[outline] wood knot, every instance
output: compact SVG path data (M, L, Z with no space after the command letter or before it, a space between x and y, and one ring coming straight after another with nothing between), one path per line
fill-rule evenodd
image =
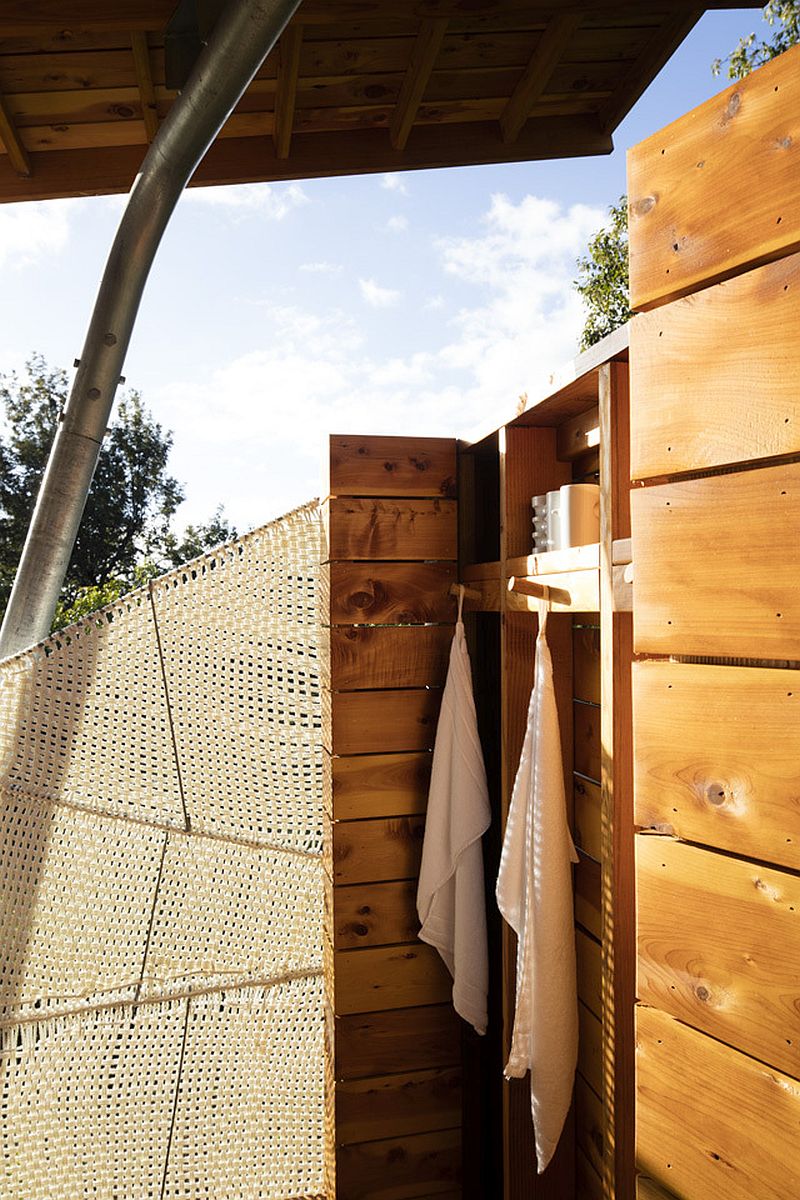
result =
M700 1001L706 1003L710 997L709 989L702 985L699 985L695 990L695 994Z
M440 493L446 498L456 498L457 494L457 484L454 477L446 477L440 486Z
M362 905L358 910L359 915L365 916L371 914L371 907L368 905Z
M357 923L351 926L353 933L360 937L366 936L369 932L368 925Z
M430 468L430 461L420 458L411 458L411 463L416 470L423 472Z
M384 470L390 473L396 471L396 464L390 460L384 461Z
M631 204L631 212L637 216L643 216L649 213L656 206L657 200L656 196L652 195L641 198Z
M724 786L718 783L712 783L707 786L705 793L707 801L714 806L723 806L726 802L728 798L727 792Z
M735 91L731 96L725 109L722 116L721 122L723 126L730 122L739 112L741 105L741 94Z

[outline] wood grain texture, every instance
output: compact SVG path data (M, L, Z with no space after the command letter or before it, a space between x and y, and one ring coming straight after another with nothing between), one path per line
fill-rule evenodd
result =
M575 845L600 863L602 856L601 823L601 787L597 782L575 775L573 779L574 821L574 837Z
M457 506L454 500L432 499L401 500L383 498L333 497L326 502L325 523L327 534L327 557L332 560L454 560L457 556Z
M550 610L555 613L595 613L599 611L599 585L598 572L590 570L579 570L571 572L536 577L535 581L545 584L550 590ZM510 591L505 599L508 612L537 612L537 598Z
M330 460L329 491L332 496L374 496L439 497L454 498L456 493L456 444L455 439L386 437L350 437L332 436L330 440Z
M461 1054L461 1024L449 1000L444 1004L417 1007L412 1014L403 1009L340 1017L336 1019L335 1056L335 1075L342 1080L363 1078L394 1072L407 1072L438 1066L452 1066L459 1063Z
M333 758L326 755L324 760L331 798L330 806L333 818L338 821L368 817L407 815L424 813L427 803L432 756L429 752L413 753L381 754Z
M335 693L332 698L332 745L325 747L334 753L344 755L379 752L428 750L433 747L441 698L440 690L419 688Z
M419 926L416 904L417 879L337 887L333 897L334 911L331 923L335 950L407 942L417 937Z
M600 478L600 557L601 705L600 714L602 908L602 996L604 1143L603 1190L618 1200L633 1200L635 1185L635 1158L634 1135L635 1111L633 1010L635 997L635 888L633 850L633 787L631 666L633 655L632 617L619 611L616 576L626 568L614 564L615 552L630 535L629 442L630 400L627 362L611 362L599 368Z
M579 1146L576 1155L576 1200L603 1200L604 1196L602 1179L591 1162Z
M596 405L557 426L557 455L560 460L572 461L599 447L600 438L598 409Z
M452 622L456 614L456 603L448 591L456 579L455 565L446 563L357 563L335 562L321 568L321 574L326 575L330 592L330 624L405 625Z
M800 522L800 464L796 463L634 490L631 497L633 518L635 650L644 653L787 659L800 659L800 557L796 552Z
M424 816L407 816L372 820L335 822L332 827L333 847L333 878L335 884L351 884L414 878L418 873L424 834Z
M578 1005L579 1017L579 1034L578 1071L599 1097L603 1094L603 1038L601 1021L580 1001Z
M403 688L438 687L444 685L454 631L453 625L424 627L386 627L370 628L362 626L335 627L330 630L329 648L330 658L330 685L334 691L376 688Z
M637 1150L640 1169L684 1200L705 1200L716 1195L727 1200L781 1200L800 1191L800 1144L796 1135L800 1116L800 1088L797 1081L691 1029L653 1008L637 1007Z
M800 184L800 162L792 148L798 132L792 115L800 106L800 49L794 48L635 147L628 158L628 186L630 201L630 280L632 308L644 310L751 267L788 254L800 248L800 217L792 201Z
M637 1200L676 1200L675 1196L650 1179L640 1175L637 1181Z
M510 559L516 556L529 555L532 549L531 498L559 487L571 479L571 470L569 464L557 461L557 431L552 428L514 425L504 428L504 483L505 519L504 536L505 540L504 559Z
M601 1100L591 1089L582 1076L578 1075L576 1079L575 1095L576 1103L576 1143L600 1176L603 1170L603 1109Z
M556 12L549 21L541 36L537 41L530 59L510 98L500 118L501 133L505 142L514 142L529 116L534 105L546 90L555 69L580 23L580 15L572 12L560 13Z
M337 1194L347 1200L406 1200L426 1192L432 1196L441 1193L451 1193L461 1177L461 1142L460 1129L386 1139L340 1148L338 1156Z
M430 946L417 942L401 946L338 951L335 956L335 982L336 1012L341 1015L380 1011L392 1008L406 1008L443 1003L450 1000L452 995L452 980L437 951Z
M294 22L287 27L279 40L278 51L277 81L274 105L274 139L276 156L280 159L285 159L289 156L295 119L296 100L304 31L301 24Z
M580 999L595 1016L602 1017L602 955L600 943L579 929L576 932L576 948L578 995Z
M576 922L598 939L602 937L601 892L601 869L600 864L579 850L579 860L575 870L575 912Z
M133 31L131 35L131 43L142 115L148 141L152 142L158 130L159 119L150 58L150 53L147 34L139 31Z
M336 1107L337 1134L340 1145L459 1127L461 1122L461 1073L459 1069L446 1067L407 1073L400 1073L341 1083L337 1086Z
M659 837L643 835L637 838L638 999L792 1075L800 1078L800 975L796 966L800 958L800 879L793 875Z
M800 452L800 402L794 382L800 369L800 350L786 332L800 323L800 255L793 255L635 318L631 324L631 384L635 400L632 409L631 444L631 475L639 479Z
M578 626L573 629L573 694L576 699L600 704L600 627Z
M573 706L574 730L574 760L575 770L599 783L601 772L600 722L601 716L600 706L577 702Z
M390 139L395 150L404 149L415 120L448 27L448 17L424 19L420 26L390 125Z
M800 792L800 677L796 671L763 668L651 662L638 662L633 669L635 716L635 818L637 825L800 870L800 814L796 800Z

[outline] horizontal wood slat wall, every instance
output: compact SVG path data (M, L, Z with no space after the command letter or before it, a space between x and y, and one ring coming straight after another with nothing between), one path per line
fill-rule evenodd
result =
M326 506L327 550L324 623L330 627L323 712L326 755L327 862L330 871L326 917L329 1023L332 1032L333 1086L329 1155L335 1168L338 1200L461 1195L461 1032L451 1004L452 981L437 952L417 939L416 894L432 748L452 637L455 602L448 592L456 577L456 445L453 439L331 438L329 497Z
M773 1200L800 1192L800 983L797 968L800 909L799 737L800 635L798 532L800 528L800 402L794 333L798 288L798 159L790 150L800 107L797 47L635 149L630 158L632 291L635 305L655 310L634 318L632 334L632 477L648 484L632 491L634 584L634 758L638 904L637 1139L641 1198Z
M800 109L800 47L796 47L631 149L628 159L628 186L630 213L630 283L632 307L636 310L651 308L800 249L800 214L794 201L800 186L800 159L796 153L797 113Z

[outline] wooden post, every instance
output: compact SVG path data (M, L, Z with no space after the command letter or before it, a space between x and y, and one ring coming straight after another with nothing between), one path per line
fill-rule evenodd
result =
M326 809L327 885L326 941L328 1026L331 1040L328 1148L329 1197L356 1200L374 1195L379 1184L394 1194L460 1196L461 1128L460 1026L451 1004L452 981L437 952L417 939L416 892L432 746L453 629L457 549L456 446L454 439L331 438L323 621L329 633L323 706L327 781Z

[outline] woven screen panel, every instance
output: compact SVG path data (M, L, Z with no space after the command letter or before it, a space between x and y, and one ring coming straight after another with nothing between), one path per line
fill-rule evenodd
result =
M38 1025L30 1024L3 1031L0 1052L0 1195L6 1200L154 1200L160 1196L186 1024L186 1001L169 1004L120 1007L58 1018Z
M0 911L0 1025L31 1018L39 1020L83 1007L134 1000L141 975L166 832L155 827L109 818L0 789L0 878L3 884Z
M261 844L318 852L321 846L321 786L319 640L316 612L316 589L322 548L319 508L315 502L152 585L181 777L191 829Z
M290 973L321 970L322 924L322 873L319 857L242 845L199 836L170 834L162 872L140 996L165 998L171 994L271 980Z
M270 988L241 989L235 993L206 996L191 1000L186 1045L164 1196L166 1200L288 1200L323 1195L323 1023L322 982L319 976L298 978Z
M322 533L317 502L140 590L0 666L0 1197L8 1200L161 1200L167 1195L186 1198L302 1200L322 1194L323 1065L321 956L323 911L321 713L315 604Z
M147 591L140 590L17 657L0 664L0 761L5 784L43 798L64 800L109 813L183 828L184 818L152 607Z

